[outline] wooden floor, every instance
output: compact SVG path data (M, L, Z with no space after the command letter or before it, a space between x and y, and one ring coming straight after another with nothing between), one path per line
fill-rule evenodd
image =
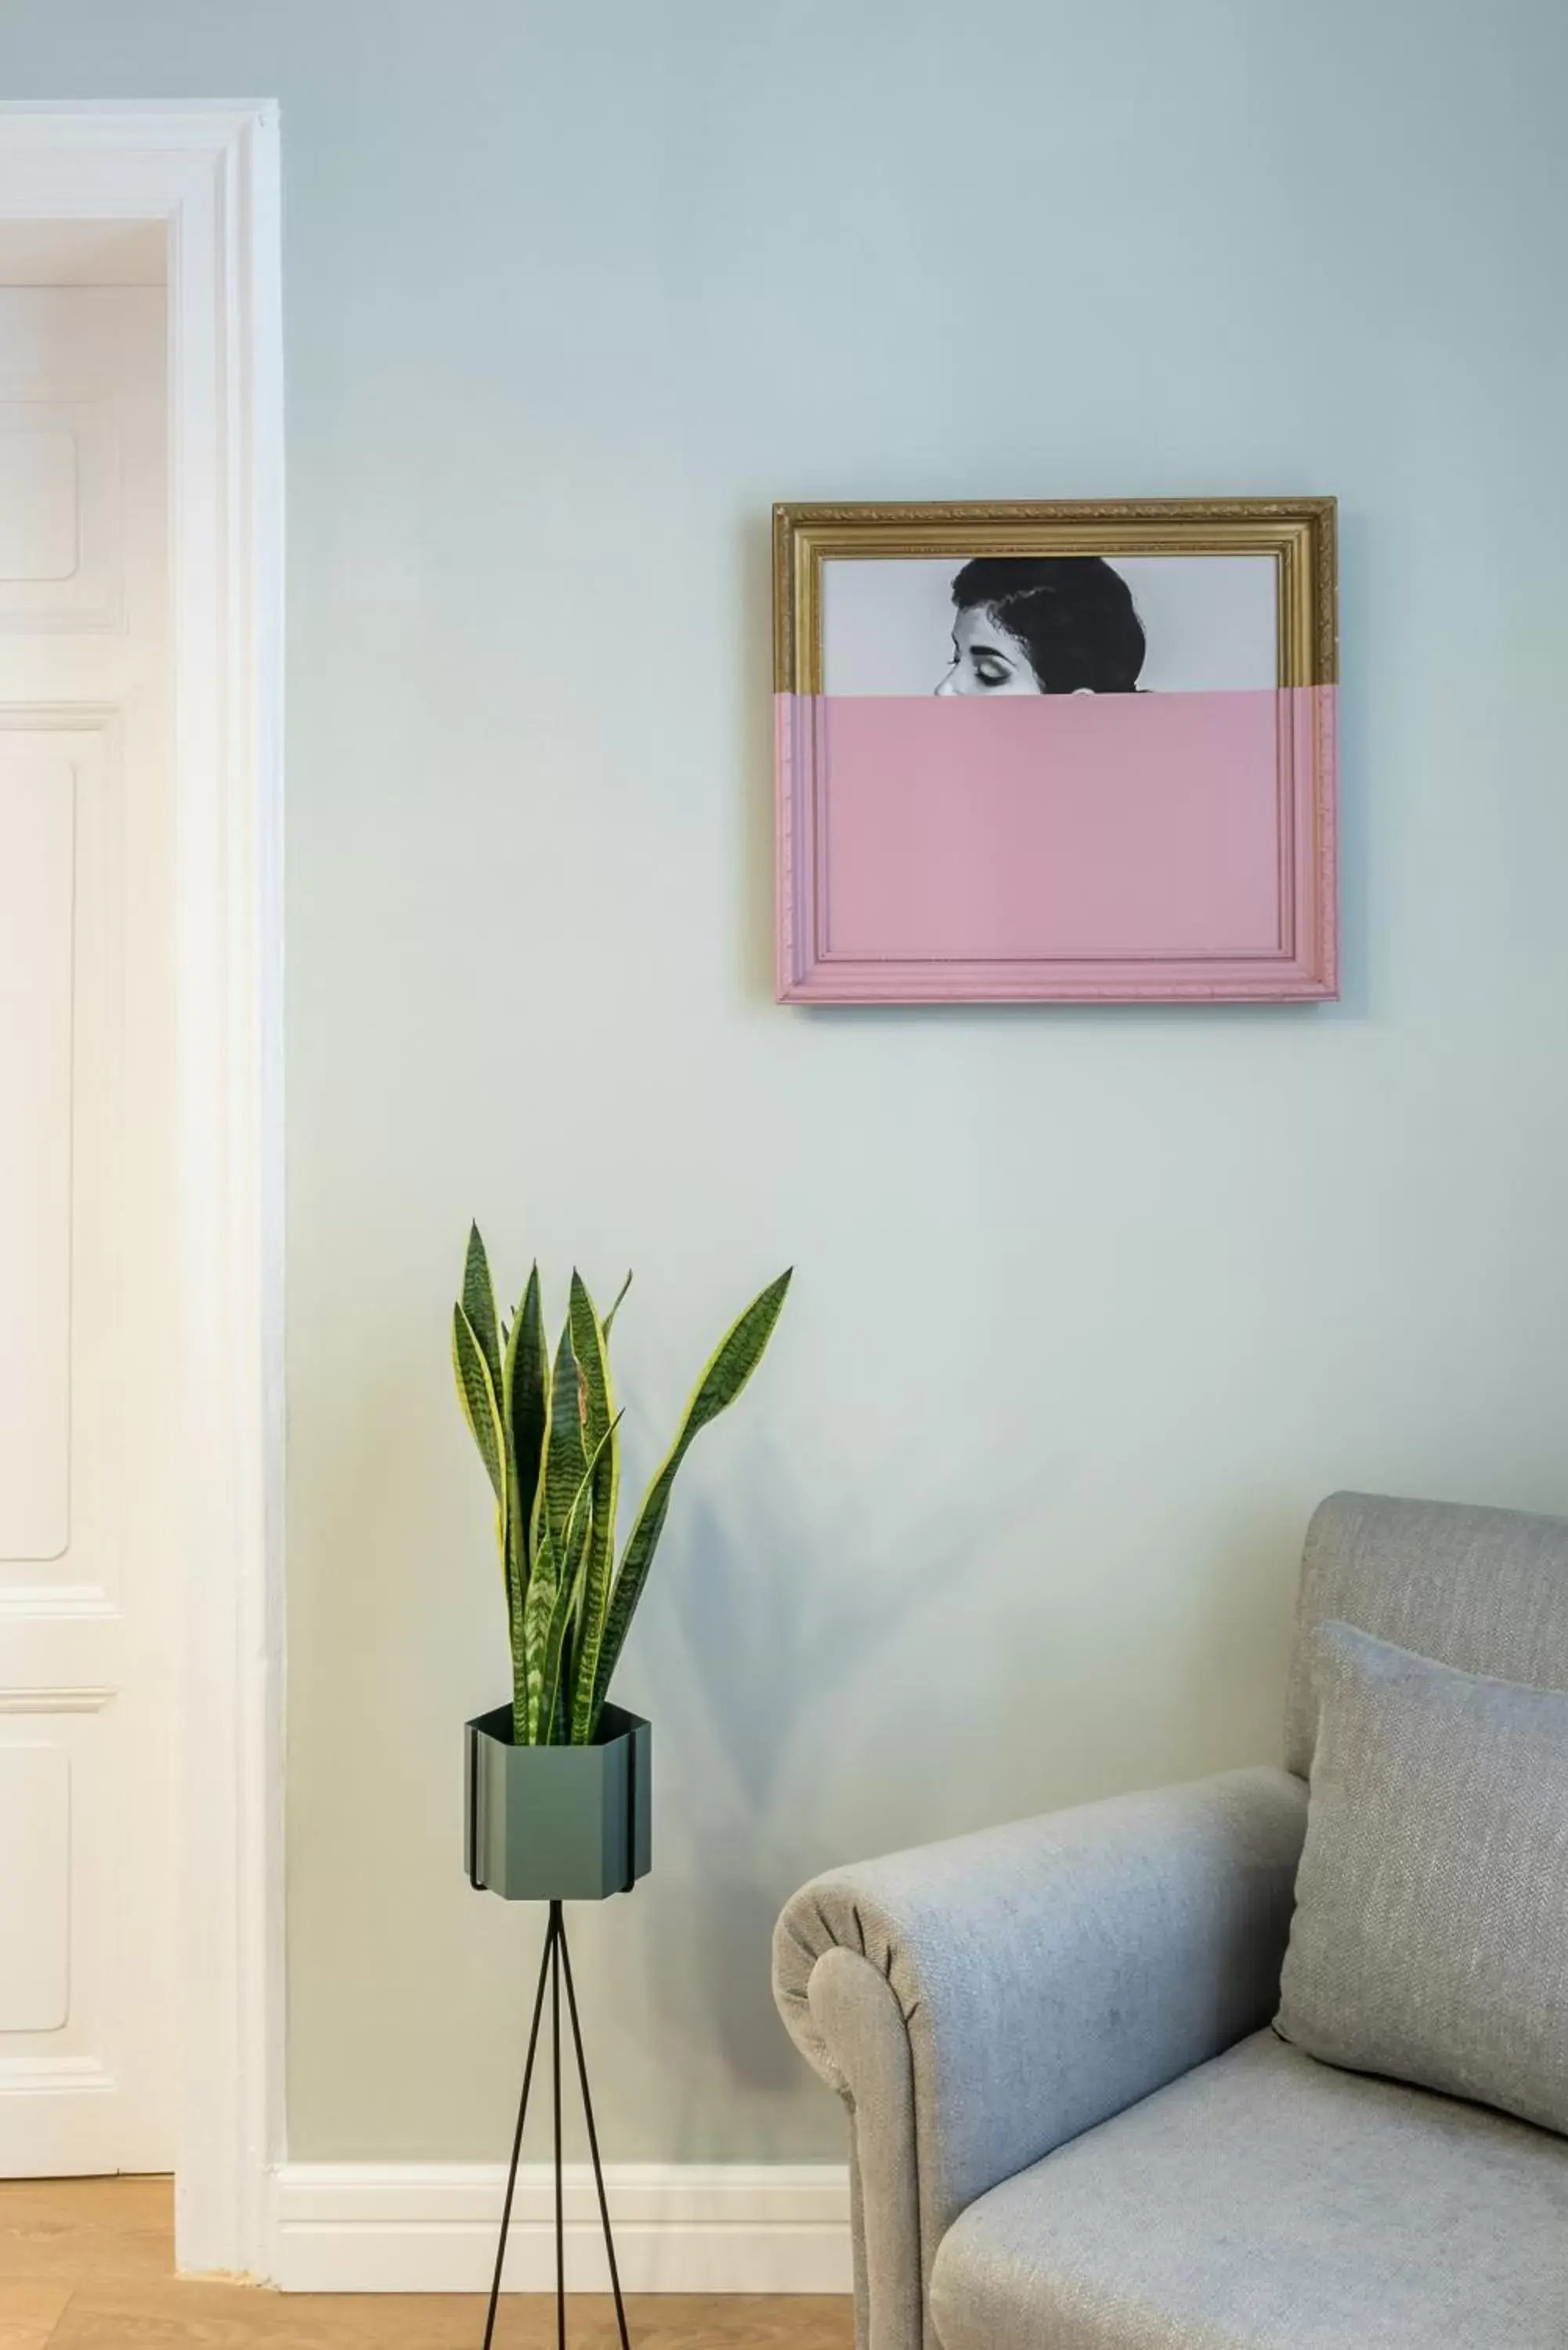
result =
M0 2350L479 2350L484 2305L477 2296L284 2296L254 2288L175 2280L172 2274L171 2184L152 2178L0 2183ZM849 2350L853 2331L848 2301L824 2297L694 2297L634 2296L628 2311L635 2350ZM545 2296L507 2296L497 2324L495 2350L554 2350L554 2303ZM610 2350L616 2340L612 2303L587 2295L572 2301L569 2336L573 2350Z

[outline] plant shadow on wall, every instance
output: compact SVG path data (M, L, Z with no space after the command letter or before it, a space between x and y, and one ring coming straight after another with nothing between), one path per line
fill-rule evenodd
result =
M666 1561L659 1614L643 1627L648 1678L668 1695L664 1710L680 1721L698 1858L663 1930L680 1933L685 1963L651 1971L649 1984L671 2042L716 2043L728 2072L764 2092L794 2092L799 2072L769 1991L772 1932L782 1903L802 1878L852 1856L822 1842L853 1747L843 1732L857 1690L886 1689L892 1648L917 1639L933 1608L975 1607L989 1565L1005 1574L1006 1534L1032 1514L1032 1491L1006 1489L1017 1461L1000 1458L983 1505L941 1483L911 1513L919 1528L918 1552L889 1525L885 1491L848 1491L835 1505L833 1549L824 1554L821 1513L804 1510L797 1462L753 1440L745 1465L746 1545L765 1568L737 1575L735 1523L715 1501L703 1497L683 1514L680 1542ZM943 1728L940 1711L929 1721L932 1769L942 1769ZM896 1770L900 1811L911 1800L908 1762ZM805 1589L798 1561L818 1562Z

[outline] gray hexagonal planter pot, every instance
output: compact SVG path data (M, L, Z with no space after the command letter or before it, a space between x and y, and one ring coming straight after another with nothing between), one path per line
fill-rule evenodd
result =
M650 1866L651 1726L646 1720L607 1703L596 1742L587 1746L518 1746L513 1743L511 1707L502 1707L466 1723L467 1762L466 1849L470 1883L510 1899L597 1899L630 1889Z

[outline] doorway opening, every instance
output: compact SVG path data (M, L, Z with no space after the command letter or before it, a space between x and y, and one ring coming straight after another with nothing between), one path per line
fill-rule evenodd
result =
M155 223L118 234L67 222L5 224L0 239L0 1877L12 1915L0 1956L0 2174L33 2177L174 2168L173 1762L177 1526L171 1399L176 1373L172 962L165 235Z
M269 2167L282 2151L281 1780L281 346L276 117L268 106L141 109L101 106L0 109L0 2175L173 2169L180 2264L190 2270L263 2271Z

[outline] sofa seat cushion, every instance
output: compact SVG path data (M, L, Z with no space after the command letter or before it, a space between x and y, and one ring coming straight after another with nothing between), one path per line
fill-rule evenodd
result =
M1056 2151L981 2198L949 2229L935 2255L930 2306L942 2350L1562 2350L1568 2342L1568 2143L1532 2126L1425 2091L1328 2068L1262 2032Z

